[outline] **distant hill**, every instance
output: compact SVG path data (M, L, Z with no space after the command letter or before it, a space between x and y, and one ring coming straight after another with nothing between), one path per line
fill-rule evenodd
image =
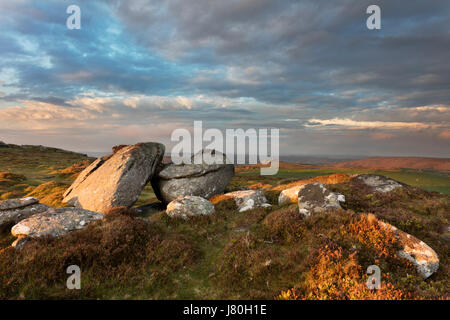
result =
M364 159L340 162L330 166L334 168L352 168L375 169L389 170L396 169L429 169L443 171L450 171L450 158L437 158L415 157L370 157Z
M318 168L318 166L288 162L280 161L279 164L279 169L309 169ZM259 164L252 164L236 165L236 169L235 167L236 172L243 172L264 167L268 167L271 165L258 163Z

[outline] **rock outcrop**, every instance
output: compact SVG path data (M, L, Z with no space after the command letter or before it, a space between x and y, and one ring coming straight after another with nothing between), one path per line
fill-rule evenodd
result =
M82 172L68 190L64 194L64 202L79 208L100 212L104 212L110 208L123 206L130 207L136 202L143 189L153 176L162 159L165 150L164 145L157 143L140 143L132 146L120 147L112 156L104 158L100 158L96 160Z
M207 199L217 194L223 193L226 187L234 176L234 164L226 164L226 156L219 152L216 152L217 156L223 159L222 164L209 164L204 161L199 164L166 164L159 173L156 178L152 180L152 185L157 198L166 204L176 199L180 196L198 196ZM214 152L209 150L203 150L202 154Z
M103 218L103 214L82 209L72 208L62 208L60 209L50 209L45 212L34 215L21 221L12 228L11 231L12 235L19 238L29 237L30 238L37 238L45 236L55 237L59 237L64 235L71 231L85 228L92 222Z
M425 243L417 238L383 221L378 221L379 225L384 229L393 231L394 234L402 248L398 253L399 257L406 259L416 266L417 271L422 278L426 279L439 269L439 259L435 251Z
M387 177L381 175L369 174L361 174L351 179L362 183L369 187L375 192L380 192L384 193L389 192L397 188L401 188L402 184L394 180Z
M262 190L244 190L242 191L236 191L228 193L223 196L228 197L233 197L238 208L239 212L243 212L249 210L260 207L269 207L271 206L268 202Z
M202 197L194 196L180 196L180 197L170 202L167 206L166 212L168 216L173 218L178 217L182 218L186 220L190 217L197 216L209 215L215 212L214 205L210 202Z
M313 184L308 184L302 187L298 193L298 200L299 212L305 216L309 216L314 213L323 212L332 209L341 209L340 202L345 202L345 198L344 195L332 192L327 189L320 183L311 183Z
M0 228L1 228L15 224L35 214L41 213L51 209L48 205L40 204L38 199L31 197L26 198L22 198L5 200L0 202Z
M301 186L296 186L283 190L280 194L278 198L278 203L279 205L283 205L291 203L294 203L298 201L298 194L300 190L305 186L303 185L299 185Z
M323 184L334 184L346 182L350 180L350 176L346 174L332 174L334 175L323 176L319 176L312 178L308 179L304 179L284 185L275 186L271 190L277 191L281 190L279 197L279 205L281 205L298 202L298 193L305 185L317 182Z

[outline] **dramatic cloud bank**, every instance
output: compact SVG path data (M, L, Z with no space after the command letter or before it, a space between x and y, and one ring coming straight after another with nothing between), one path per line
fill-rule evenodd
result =
M280 128L281 154L371 155L406 155L450 157L450 34L448 22L450 3L446 1L377 1L382 11L382 30L366 29L366 9L372 2L355 0L328 1L318 0L293 1L243 0L166 0L62 1L0 0L0 139L10 143L47 145L82 151L107 151L112 145L152 140L170 144L170 133L178 127L191 128L194 120L202 120L206 128ZM81 30L69 30L66 26L66 7L73 3L81 7Z

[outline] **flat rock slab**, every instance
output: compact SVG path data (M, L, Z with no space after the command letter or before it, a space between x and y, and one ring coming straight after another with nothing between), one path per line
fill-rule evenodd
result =
M406 259L416 266L417 271L422 278L426 279L439 269L439 258L435 251L425 243L417 238L383 221L378 222L382 228L393 231L402 248L398 253L399 257Z
M39 203L39 200L33 197L25 197L27 198L7 199L9 200L0 201L0 211L6 210L10 210L14 209L21 208L34 204Z
M25 207L24 207L7 210L0 210L0 228L12 225L17 223L36 214L44 212L52 208L44 204L34 203Z
M233 197L238 208L239 212L242 212L254 209L260 207L269 207L271 206L268 202L262 190L244 190L242 191L236 191L225 194L225 196L231 196Z
M79 175L77 179L65 193L63 202L67 203L76 207L99 212L105 212L110 208L123 206L130 207L136 202L143 189L153 176L162 159L165 149L163 144L151 143L140 143L133 146L128 146L122 147L111 156L106 158L100 158L95 161Z
M226 164L226 156L217 151L217 156L222 158L222 164L209 164L204 162L199 164L169 164L165 165L152 182L152 186L158 199L164 203L168 203L176 199L180 196L197 196L208 199L215 195L223 193L226 187L234 176L234 164ZM207 154L211 150L203 150L202 154ZM192 158L193 162L197 155Z
M103 218L103 214L86 210L74 208L62 208L60 209L53 209L32 216L19 222L11 230L12 235L20 238L24 237L37 238L45 236L58 237L62 236L71 231L85 228L92 222Z
M167 206L166 212L168 216L173 217L178 217L182 218L186 220L190 217L208 215L213 214L215 211L214 205L210 202L202 197L194 196L186 196L182 197L180 196L179 198L170 202Z
M298 200L299 212L304 215L308 216L314 213L320 212L324 212L331 209L341 209L340 202L345 202L345 198L344 195L338 193L334 193L325 188L321 183L311 183L313 184L308 184L302 187L298 193Z
M362 174L356 176L351 180L355 179L363 183L371 188L376 192L380 192L384 193L389 192L397 188L399 188L404 187L400 183L394 180L387 177L381 175L369 174Z

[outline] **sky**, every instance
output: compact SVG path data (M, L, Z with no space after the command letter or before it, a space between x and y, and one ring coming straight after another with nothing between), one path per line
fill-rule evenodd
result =
M280 132L280 153L292 155L333 155L450 157L450 2L446 0L423 1L308 0L304 1L234 0L169 0L161 1L141 0L79 1L73 0L0 0L0 140L8 143L44 145L86 152L106 152L114 145L151 141L163 142L168 150L176 143L170 141L171 133L178 128L192 129L194 121L203 121L203 127L221 129L278 128ZM366 27L367 7L376 3L381 9L381 30L370 30ZM67 29L68 5L78 5L81 10L81 29Z

